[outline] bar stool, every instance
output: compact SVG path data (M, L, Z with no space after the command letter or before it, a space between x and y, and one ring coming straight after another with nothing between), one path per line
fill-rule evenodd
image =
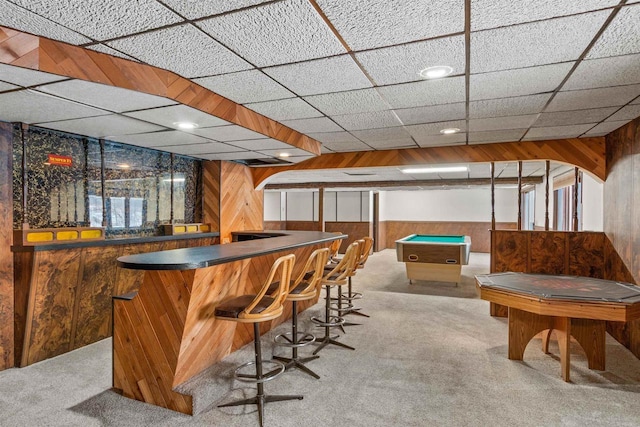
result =
M341 286L347 283L347 279L352 270L356 268L357 256L359 244L355 242L348 247L346 252L338 264L323 277L320 285L324 285L326 290L325 317L323 320L314 316L311 320L319 326L325 328L325 336L319 340L315 340L321 344L313 353L314 356L327 345L332 344L352 350L356 350L354 348L335 340L337 336L331 337L329 328L342 326L345 322L343 318L339 316L331 316L331 287L336 286Z
M337 297L331 298L332 302L331 310L337 313L340 318L353 311L354 304L349 300L347 300L342 292L342 287L341 283L338 287L338 293ZM357 250L355 256L355 262L353 268L347 273L348 283L351 284L351 279L356 273L358 264L362 256L365 244L364 239L360 239L353 242L358 244ZM362 324L349 322L345 321L340 327L343 332L345 333L344 326L356 326ZM325 271L328 271L327 267L325 267Z
M285 362L285 371L295 367L317 379L321 377L304 365L306 363L319 357L315 355L301 359L298 355L298 348L308 345L315 342L316 338L313 334L297 331L297 302L313 299L317 295L320 282L323 276L323 268L327 261L329 253L329 248L322 248L314 251L307 260L301 272L296 280L291 282L286 300L292 302L292 327L291 332L276 336L274 340L276 345L288 347L292 347L292 357L288 358L279 356L274 356L273 358L280 361ZM277 284L272 284L273 289Z
M224 320L242 323L253 323L254 329L254 340L255 360L242 365L235 370L234 375L239 380L257 383L257 394L253 397L220 405L219 407L239 406L250 404L256 404L258 408L259 422L261 427L263 426L264 412L264 404L271 402L303 399L302 395L265 395L262 383L273 379L286 369L282 362L265 360L265 361L279 366L263 376L259 323L271 320L280 316L283 311L283 303L286 297L295 258L294 253L276 259L263 285L257 295L242 295L223 302L215 309L214 317L218 320ZM245 375L239 373L240 369L255 364L255 375ZM279 282L273 293L267 294L268 290L276 277L279 272Z
M353 314L359 315L365 317L371 317L364 313L360 312L361 308L360 307L354 308L353 303L354 300L362 298L362 294L357 292L352 291L352 274L348 279L348 290L347 294L341 294L340 297L349 302L349 309L343 313L344 315ZM361 251L360 258L358 262L356 270L364 268L374 242L373 238L366 236L362 239L363 243L363 250Z

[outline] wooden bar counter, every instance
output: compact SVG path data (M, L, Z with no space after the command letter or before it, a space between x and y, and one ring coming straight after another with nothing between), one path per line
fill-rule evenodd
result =
M331 233L296 231L256 231L233 233L233 243L212 246L172 250L120 257L117 263L125 269L144 270L144 280L138 292L114 298L113 380L115 389L121 391L124 396L188 414L193 414L192 396L176 392L175 388L237 349L252 341L251 325L214 320L213 313L216 305L229 297L257 292L276 258L289 253L296 254L295 277L313 250L329 246L335 239L343 239L348 236ZM287 303L282 317L260 325L262 334L291 316L291 306ZM299 306L302 311L317 302L317 298Z

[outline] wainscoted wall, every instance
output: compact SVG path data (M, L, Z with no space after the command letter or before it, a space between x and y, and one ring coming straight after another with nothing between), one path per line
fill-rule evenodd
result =
M491 248L490 232L491 222L455 222L433 221L380 221L379 240L385 245L380 248L395 248L395 241L412 234L434 234L467 235L471 237L471 251L476 252L490 252ZM514 229L517 227L516 223L504 222L500 222L495 224L497 229Z
M232 241L231 231L256 230L263 230L263 190L255 190L252 179L250 168L237 163L221 161L220 166L220 242L224 244ZM207 194L212 193L212 189L204 189Z
M610 243L605 248L608 254L606 271L608 279L629 281L640 284L640 119L636 119L614 132L606 136L606 156L607 176L604 186L604 230ZM633 353L640 357L640 320L618 326L615 331L608 328L609 332L630 348Z
M0 371L14 366L14 352L13 348L14 334L13 314L14 310L14 299L13 258L11 253L13 220L12 191L12 126L7 123L0 123Z
M354 241L366 236L372 236L371 223L367 222L355 222L335 221L325 222L325 232L340 232L349 236L348 238L343 240L339 252L344 253L347 247ZM264 221L264 228L271 230L310 230L321 231L321 223L312 221Z

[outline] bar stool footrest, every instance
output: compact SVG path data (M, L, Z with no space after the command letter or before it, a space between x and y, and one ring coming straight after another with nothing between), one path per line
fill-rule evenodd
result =
M323 327L338 327L344 324L345 323L345 319L341 317L337 316L330 316L328 320L315 317L312 317L311 320L314 323L318 326Z
M306 332L296 332L297 337L296 337L295 341L288 337L292 336L292 332L287 332L277 335L274 339L275 345L280 346L286 347L295 348L303 347L312 343L315 342L316 338L313 334Z
M279 361L266 359L261 361L263 365L269 365L273 366L273 369L269 370L262 378L258 379L255 374L245 374L239 371L250 366L255 366L256 362L252 361L245 363L237 367L234 371L234 376L237 380L246 382L255 383L263 383L274 379L285 371L285 364Z
M363 298L363 294L358 292L352 292L350 296L348 293L345 293L341 294L342 299L345 300L351 301L352 300L359 299Z

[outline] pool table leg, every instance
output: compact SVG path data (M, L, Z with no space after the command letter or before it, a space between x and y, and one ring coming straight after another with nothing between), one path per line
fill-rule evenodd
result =
M572 335L584 350L587 357L589 369L601 370L605 370L606 341L605 337L606 327L606 322L603 320L581 319L573 318L571 321Z
M570 348L571 326L571 319L566 317L555 317L553 320L553 327L560 351L561 375L564 381L569 382L570 380Z

